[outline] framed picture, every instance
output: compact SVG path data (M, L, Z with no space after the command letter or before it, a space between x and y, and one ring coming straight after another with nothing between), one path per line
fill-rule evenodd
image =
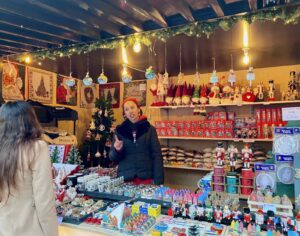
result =
M95 102L96 100L99 96L98 89L96 84L93 84L89 86L85 86L81 80L80 93L80 107L85 108L94 108L95 106Z
M71 87L67 86L66 83L68 77L67 77L59 75L57 77L56 97L56 103L60 104L73 106L77 106L77 99L78 87L77 85L79 80L75 79L75 85Z
M146 106L146 97L147 85L147 81L145 80L140 80L136 81L133 81L129 83L125 83L124 86L124 94L123 98L125 99L129 97L133 97L137 99L141 107L142 106Z
M53 101L53 82L56 75L56 74L42 70L29 67L27 67L28 85L29 83L28 91L29 95L29 99L43 103L52 103Z
M19 65L9 62L5 62L4 64L3 62L2 83L2 96L4 100L25 100L25 66L21 65Z
M99 98L107 100L109 98L111 98L112 102L112 108L119 108L120 104L120 83L109 83L107 84L99 85Z

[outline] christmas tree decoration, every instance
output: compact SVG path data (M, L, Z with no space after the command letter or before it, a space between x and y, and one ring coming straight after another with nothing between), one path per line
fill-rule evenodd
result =
M156 77L156 75L154 71L152 66L150 66L146 69L145 76L147 80L151 80Z
M132 77L130 73L129 73L127 69L127 65L125 64L123 65L122 76L122 81L125 83L130 83L132 81Z
M106 84L108 80L107 76L104 74L104 59L102 54L102 69L101 73L97 79L99 84Z
M59 151L57 146L55 146L53 151L50 156L51 160L52 165L54 163L58 163L59 159Z
M71 149L68 154L67 157L66 163L69 164L73 164L80 165L82 163L81 156L79 152L75 146L72 146Z
M256 80L255 79L255 73L254 75L253 67L249 67L249 69L246 76L247 81L249 81L250 88L251 86L252 88L252 81Z
M96 128L94 120L92 120L90 124L90 130L95 130Z

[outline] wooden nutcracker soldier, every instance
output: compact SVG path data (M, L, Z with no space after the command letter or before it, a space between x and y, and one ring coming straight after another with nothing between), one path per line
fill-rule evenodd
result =
M250 148L248 143L247 142L244 146L244 148L242 150L242 159L244 163L244 168L249 169L250 167L250 162L252 159L252 149Z
M275 229L274 214L274 212L270 210L267 212L268 217L267 222L267 231L274 231Z
M224 207L223 214L223 218L226 222L228 225L231 221L232 215L230 210L228 206L229 205L225 205Z
M264 214L262 210L263 209L258 209L256 213L255 214L255 223L261 227L261 225L265 224L264 223Z
M225 154L225 150L223 146L223 143L221 142L219 142L218 141L217 146L215 149L215 155L217 159L217 165L219 166L223 166L224 162Z
M299 234L300 232L300 212L298 212L296 216L296 230Z
M214 212L214 218L216 223L221 223L221 221L223 217L223 213L219 206L217 206L215 211Z
M248 208L244 208L244 221L247 225L251 222L251 218L250 209Z
M235 167L237 158L238 152L237 148L232 144L230 144L230 145L227 151L228 151L228 158L230 162L230 171L233 172L235 171Z
M268 101L275 101L275 94L274 96L275 88L274 81L272 80L270 80L269 83L268 99Z

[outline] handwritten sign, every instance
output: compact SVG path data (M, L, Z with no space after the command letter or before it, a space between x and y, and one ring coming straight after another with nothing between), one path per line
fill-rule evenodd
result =
M283 121L289 121L300 120L300 107L288 107L286 108L282 108L282 117Z

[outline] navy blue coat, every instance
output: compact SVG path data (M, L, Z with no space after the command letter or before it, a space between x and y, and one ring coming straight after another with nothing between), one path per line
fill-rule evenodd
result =
M124 180L131 180L137 177L141 179L153 179L155 184L163 184L164 180L163 159L162 161L161 147L158 139L156 129L146 120L148 119L143 119L134 124L132 124L129 120L125 120L122 124L116 127L116 134L123 142L123 148L119 152L112 146L110 150L109 155L110 160L114 161L118 163L118 176L124 176ZM136 140L134 140L133 134L132 130L136 130Z

